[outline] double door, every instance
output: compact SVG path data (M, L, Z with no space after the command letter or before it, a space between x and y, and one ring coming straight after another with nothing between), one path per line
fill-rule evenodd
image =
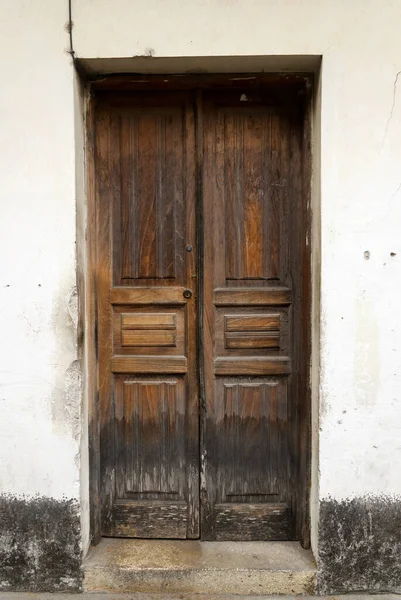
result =
M302 251L304 239L302 171L303 135L299 109L293 101L281 102L261 85L254 95L239 88L219 90L98 93L95 111L97 345L99 402L102 535L151 538L200 538L208 540L284 540L301 538L304 481L302 448L303 378L306 366L302 356Z

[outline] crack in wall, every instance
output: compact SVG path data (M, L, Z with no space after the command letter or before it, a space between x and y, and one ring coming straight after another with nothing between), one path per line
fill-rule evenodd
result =
M393 87L393 97L392 106L390 112L390 114L387 120L384 134L382 142L382 149L384 146L385 140L387 136L389 125L391 120L393 116L393 112L395 107L396 101L396 93L397 89L398 79L401 73L401 70L397 72L394 82Z

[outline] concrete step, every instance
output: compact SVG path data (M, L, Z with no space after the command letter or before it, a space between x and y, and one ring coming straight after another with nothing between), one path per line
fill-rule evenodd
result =
M111 593L81 593L77 594L55 593L36 593L0 592L0 600L263 600L294 600L294 596L255 596L221 595L189 594L172 595L170 594L153 594L135 593L131 594ZM374 595L366 594L348 594L346 595L341 595L319 596L319 600L400 600L399 594L378 594ZM302 600L316 600L316 596L303 596Z
M297 542L204 542L196 540L173 541L169 540L144 540L103 538L99 545L91 549L84 563L84 591L89 592L199 593L207 594L270 595L276 594L301 595L315 594L316 570L311 551L303 550Z

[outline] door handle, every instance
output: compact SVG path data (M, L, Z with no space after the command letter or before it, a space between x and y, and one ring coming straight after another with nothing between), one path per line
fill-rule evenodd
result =
M183 293L184 298L189 299L192 297L192 291L188 289L185 289Z

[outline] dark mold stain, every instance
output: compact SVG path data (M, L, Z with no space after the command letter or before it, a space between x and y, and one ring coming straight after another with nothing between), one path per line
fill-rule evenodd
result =
M318 593L322 595L355 592L401 592L401 501L387 496L380 497L363 497L339 502L329 498L321 502L320 507L318 557L319 555L318 582Z
M82 587L82 554L80 544L80 528L79 505L75 500L56 500L44 497L39 497L32 499L17 498L4 494L0 499L0 590L9 591L53 592L58 591L80 591Z

